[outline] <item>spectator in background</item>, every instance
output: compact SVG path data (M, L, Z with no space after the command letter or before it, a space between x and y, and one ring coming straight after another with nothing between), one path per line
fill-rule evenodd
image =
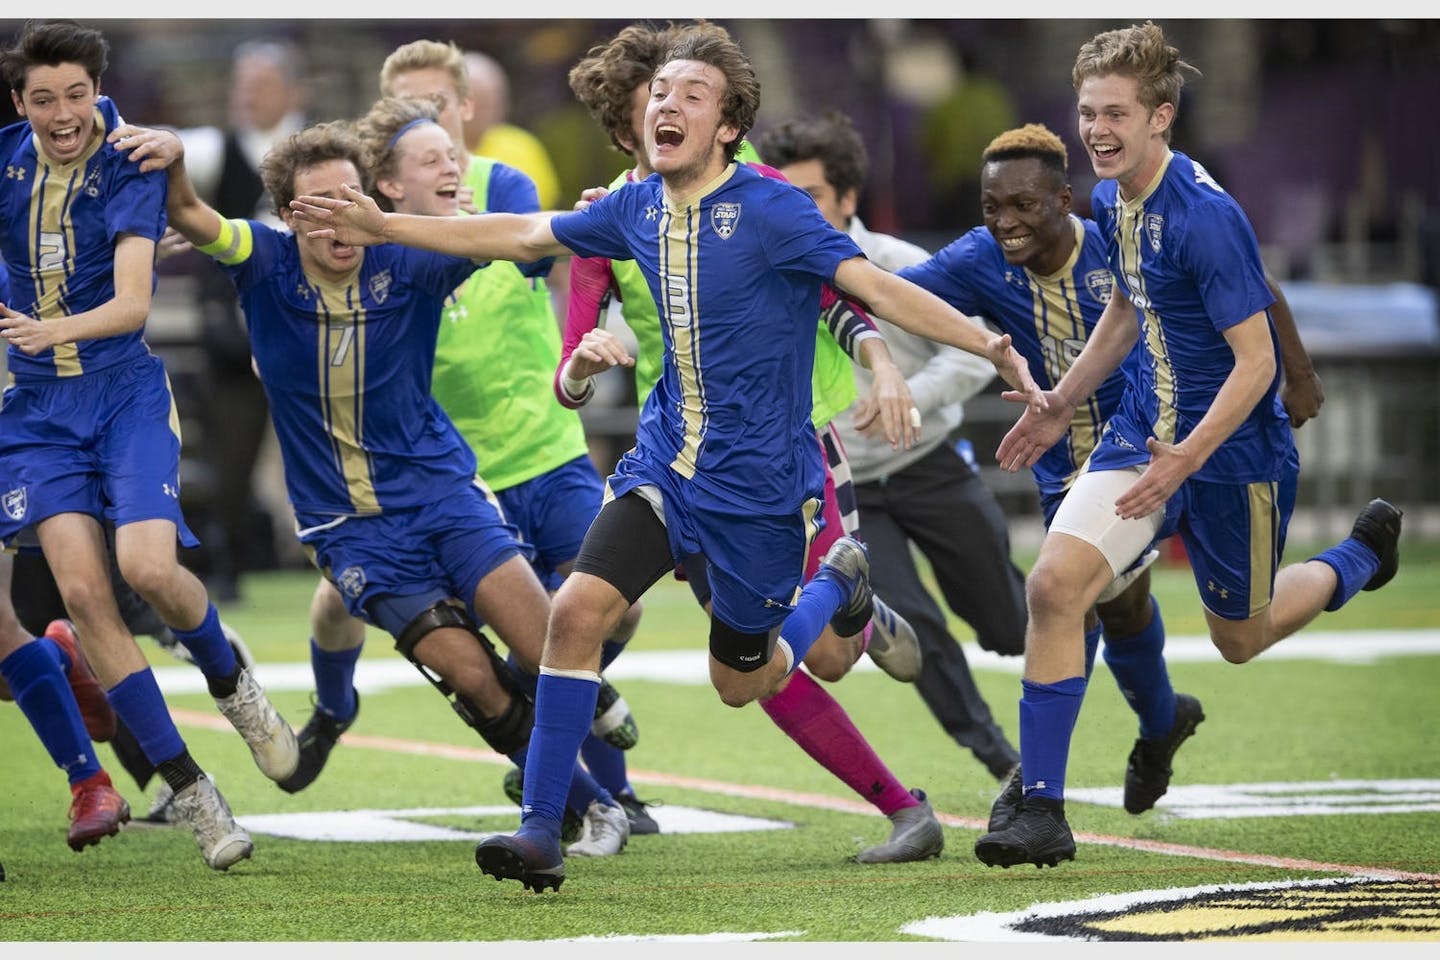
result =
M473 110L463 127L465 145L470 153L493 158L517 168L529 175L536 185L542 210L553 210L560 199L559 180L553 163L543 143L530 132L507 121L510 106L509 81L504 68L492 57L476 51L466 51L463 56Z
M920 440L910 449L894 449L875 424L861 432L852 425L866 400L835 420L848 453L863 536L871 552L873 589L891 599L896 612L915 628L924 658L916 689L949 736L972 751L996 779L1004 779L1019 762L1019 755L993 718L972 677L962 649L947 627L945 614L922 584L910 553L912 542L923 551L951 608L974 628L981 647L1010 657L1023 653L1026 617L1023 574L1011 560L1007 522L992 492L985 486L971 461L957 452L953 439L962 419L962 403L988 385L996 374L993 365L960 349L916 336L878 317L875 321L907 379L921 425ZM848 234L877 266L893 271L929 259L927 251L891 236L870 232L855 214L868 165L865 147L848 116L832 111L818 117L793 119L768 131L757 143L758 150L792 183L811 194L828 223ZM861 396L869 397L870 374L857 366L855 372Z
M205 531L210 550L207 584L218 601L239 599L238 575L272 552L256 538L272 534L268 527L254 524L254 468L269 428L268 407L262 385L251 369L248 338L232 282L209 257L196 257L193 269L197 284L200 338L206 361L204 387L186 400L197 409L205 438L198 451L210 472L209 509L215 522ZM189 170L198 191L224 218L254 218L273 224L278 222L259 173L261 160L273 145L303 128L305 93L302 56L296 47L286 42L258 41L239 44L233 53L227 124L180 130Z

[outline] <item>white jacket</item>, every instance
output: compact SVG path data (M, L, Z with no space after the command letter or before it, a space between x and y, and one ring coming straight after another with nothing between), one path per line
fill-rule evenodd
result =
M846 449L855 483L875 482L917 461L943 443L962 422L962 403L983 390L997 375L990 361L949 345L914 335L878 317L873 317L906 381L922 417L922 429L916 445L908 450L893 450L883 435L868 438L853 429L854 406L833 420ZM931 255L920 247L892 236L868 231L858 217L851 217L848 233L869 259L878 266L892 272L928 259ZM869 395L873 379L868 371L855 365L856 384L862 398Z

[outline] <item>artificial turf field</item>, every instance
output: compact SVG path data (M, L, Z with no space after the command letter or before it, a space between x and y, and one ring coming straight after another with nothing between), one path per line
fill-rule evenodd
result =
M361 661L362 713L316 785L292 797L264 779L188 668L142 637L183 735L255 839L255 856L222 874L206 869L187 830L133 825L76 855L65 844L67 797L64 781L13 704L0 706L0 864L0 956L22 958L64 941L273 941L277 952L304 941L460 941L586 938L806 941L1070 940L1384 942L1440 940L1440 759L1436 730L1440 663L1440 547L1405 542L1398 578L1245 666L1226 665L1207 643L1192 580L1184 566L1157 570L1154 583L1167 622L1173 684L1202 700L1207 718L1177 756L1171 792L1150 812L1134 818L1119 807L1119 786L1136 725L1104 667L1098 665L1074 737L1068 776L1068 816L1080 850L1057 869L987 869L971 854L997 785L977 761L946 738L915 693L864 662L832 691L902 781L925 789L947 829L944 856L924 863L862 866L848 858L888 832L888 822L783 737L758 707L725 708L705 682L704 623L684 585L666 581L650 592L640 632L610 673L640 723L640 744L629 753L631 781L662 823L662 835L637 837L617 858L571 859L560 891L538 896L479 874L472 857L477 836L514 829L519 817L500 789L504 766L376 632ZM249 576L242 601L221 609L259 660L258 677L296 728L309 716L306 612L314 575L298 571ZM980 688L1015 742L1019 663L986 656L957 622ZM158 784L141 791L103 744L99 754L139 817Z

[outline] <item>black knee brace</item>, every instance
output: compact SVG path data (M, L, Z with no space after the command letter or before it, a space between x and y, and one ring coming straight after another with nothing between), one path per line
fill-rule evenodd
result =
M509 756L527 745L533 728L534 712L532 699L518 684L505 660L499 656L492 643L463 609L450 604L439 603L426 610L409 623L396 641L396 647L447 700L463 721L477 731L485 742L502 755ZM445 680L416 658L414 648L422 638L434 630L451 627L464 629L475 637L489 657L498 681L512 696L511 706L499 717L488 717L479 707L462 694L456 693Z

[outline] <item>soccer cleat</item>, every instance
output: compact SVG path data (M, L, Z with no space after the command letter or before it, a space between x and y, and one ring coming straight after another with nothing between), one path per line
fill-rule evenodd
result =
M866 652L879 667L893 678L902 682L914 682L920 675L922 664L922 653L916 633L911 625L883 602L880 597L874 596L873 601L873 614L870 621L872 628Z
M129 805L115 789L107 773L103 770L71 786L73 798L69 813L70 824L67 841L72 850L79 852L86 846L99 843L104 836L114 836L131 817Z
M295 733L277 712L253 677L252 671L247 668L240 671L235 694L215 700L217 707L247 743L258 768L268 777L278 783L296 773L300 760L300 751Z
M228 805L208 775L203 774L196 782L175 793L172 803L175 822L189 826L207 864L214 869L224 871L240 860L252 856L253 844L249 835L235 820Z
M1005 830L988 833L977 840L974 849L976 857L988 866L1008 867L1031 862L1037 867L1056 866L1063 860L1074 860L1076 849L1073 836L1064 816L1064 801L1041 796L1032 796L1024 799L1016 816Z
M582 819L581 837L565 849L566 855L600 857L618 855L627 845L630 833L629 819L623 807L608 805L597 799L591 802Z
M545 835L508 835L500 834L483 838L475 848L475 860L481 872L498 880L517 879L526 888L538 894L549 888L557 891L565 876L564 860L557 840Z
M858 634L871 619L874 611L873 592L870 584L868 552L860 541L850 536L840 536L830 548L822 561L815 578L825 578L837 583L846 589L848 599L831 618L830 624L838 636L849 637Z
M156 795L146 815L140 818L140 822L163 825L171 824L177 822L174 807L174 792L167 782L162 780Z
M1378 570L1361 589L1371 591L1381 588L1394 577L1398 569L1398 541L1400 534L1403 511L1384 500L1378 498L1371 501L1358 516L1353 527L1351 536L1375 552L1380 562Z
M504 791L509 799L518 806L523 807L523 771L518 767L513 766L505 772L502 784ZM563 814L560 838L563 843L570 843L580 838L582 827L582 818L567 806Z
M921 803L917 806L903 808L888 816L894 826L886 842L863 850L855 856L856 861L864 864L911 862L939 857L944 847L943 831L923 790L913 789L909 792Z
M1175 722L1168 734L1153 738L1137 738L1128 759L1124 783L1124 807L1130 814L1139 814L1150 809L1167 790L1172 774L1172 761L1177 750L1194 732L1199 723L1205 719L1201 705L1197 699L1189 695L1176 693Z
M990 811L987 830L991 833L1003 831L1009 827L1017 814L1023 798L1023 777L1018 762L1005 777L1001 790L994 800Z
M644 835L655 835L661 832L660 826L650 813L646 802L640 800L633 794L617 794L615 798L625 811L629 822L631 836Z
M603 677L599 685L596 707L591 729L592 733L619 749L624 750L632 749L638 742L638 726L630 712L628 705L618 691Z
M323 770L329 755L342 735L352 726L358 716L360 697L355 690L355 712L346 720L339 720L316 705L308 721L297 736L299 760L294 772L290 776L278 781L280 788L289 793L296 793L313 783Z
M77 702L87 733L94 742L106 742L114 738L117 727L117 717L107 698L106 694L81 650L73 624L67 619L56 619L45 628L44 637L54 642L64 653L71 663L65 677Z

